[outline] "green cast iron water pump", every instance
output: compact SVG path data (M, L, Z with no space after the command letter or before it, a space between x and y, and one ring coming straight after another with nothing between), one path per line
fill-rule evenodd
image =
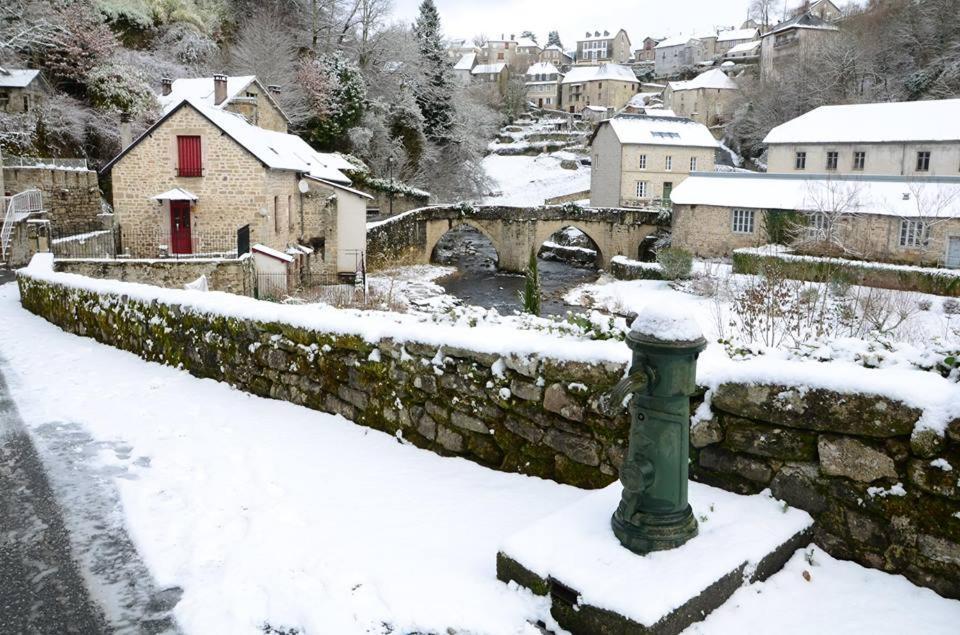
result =
M631 419L628 450L620 471L620 480L624 488L621 501L611 520L613 532L624 547L637 554L676 548L697 535L698 525L688 501L688 483L690 396L696 391L696 361L707 345L702 336L693 341L668 341L634 330L627 335L627 344L634 354L629 374L620 381L612 392L612 406L618 407L630 396L629 408Z

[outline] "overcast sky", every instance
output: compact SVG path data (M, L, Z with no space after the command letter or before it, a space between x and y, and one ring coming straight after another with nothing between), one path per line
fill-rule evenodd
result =
M635 49L647 35L663 37L684 34L705 34L719 26L738 26L746 19L748 0L435 0L440 13L443 32L448 37L464 37L469 39L480 32L493 39L530 30L537 34L539 43L544 44L549 30L558 30L565 48L572 49L588 30L608 30L613 33L620 28L625 28ZM416 17L420 0L393 0L395 18L412 22Z

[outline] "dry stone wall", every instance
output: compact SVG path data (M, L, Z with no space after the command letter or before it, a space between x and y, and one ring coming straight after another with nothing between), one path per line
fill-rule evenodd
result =
M945 437L931 431L913 433L921 412L902 403L877 396L839 394L831 391L770 385L722 384L712 395L713 418L695 423L691 429L692 478L736 492L753 493L766 488L787 504L806 510L816 519L815 541L834 556L854 560L863 565L901 574L948 597L960 598L960 419L951 423Z
M114 260L60 259L54 261L56 271L77 274L93 278L108 279L140 283L169 288L179 288L206 275L209 290L226 292L253 297L255 289L255 273L252 258L229 260L188 259L183 260L119 259Z
M31 189L39 189L43 195L43 203L48 212L46 217L51 223L53 229L62 234L89 231L91 226L100 222L101 198L96 172L87 170L27 167L5 167L2 182L6 191L16 193Z
M583 363L536 356L502 356L459 347L382 339L375 341L285 324L203 313L182 305L112 293L100 293L35 278L21 271L19 282L23 306L67 330L137 354L145 359L183 368L195 375L220 380L251 393L333 413L443 455L460 456L495 469L538 476L592 489L613 482L625 451L628 429L626 414L606 415L605 397L626 369L623 363ZM712 418L696 422L691 431L691 478L736 492L753 493L768 488L786 504L804 509L816 518L816 542L835 556L902 575L947 597L960 598L960 420L950 423L946 435L913 432L922 412L899 401L873 395L841 394L830 390L730 383L711 391Z

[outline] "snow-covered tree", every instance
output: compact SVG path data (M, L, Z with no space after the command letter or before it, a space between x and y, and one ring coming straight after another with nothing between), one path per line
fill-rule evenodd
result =
M423 0L420 6L420 13L414 25L414 32L419 46L421 75L415 89L416 99L424 118L426 136L433 142L444 144L451 140L454 115L452 101L453 85L452 70L447 58L440 27L440 18L434 0Z
M524 30L520 35L521 38L525 38L529 39L535 43L538 43L536 34L528 30Z
M560 36L558 31L552 29L548 35L546 46L550 46L555 45L562 48L562 44Z
M311 107L311 115L305 124L305 136L317 149L330 150L346 150L349 144L347 133L353 127L360 123L363 117L366 98L366 88L358 69L337 53L318 59L305 58L300 64L298 78L306 94Z
M139 69L121 64L111 63L99 65L90 72L85 79L87 84L87 93L93 106L98 109L138 117L156 109L157 105L155 95L148 82Z

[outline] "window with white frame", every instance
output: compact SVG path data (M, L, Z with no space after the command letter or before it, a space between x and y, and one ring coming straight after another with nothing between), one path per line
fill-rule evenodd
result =
M928 151L919 151L917 154L917 164L916 171L929 171L930 167L930 163L931 153Z
M732 229L733 233L742 234L752 234L754 231L754 210L734 209L732 212Z
M638 181L636 185L636 195L638 199L647 198L648 194L648 182L644 181Z
M929 241L930 231L929 225L921 220L911 219L903 219L901 222L899 243L900 247L909 248L918 248L925 247Z
M826 155L826 170L836 170L838 167L839 152L835 151L828 151Z
M806 152L800 151L795 153L795 170L804 170L806 166Z
M672 156L666 156L665 159L665 170L667 171L671 171L672 169Z
M697 171L697 157L691 157L690 160L690 172L694 172Z
M861 171L865 169L866 151L855 151L853 157L853 169L856 170Z
M826 241L828 237L829 221L826 214L818 212L810 215L808 218L807 229L807 239L813 241Z
M647 155L641 154L638 158L638 169L645 170L647 166Z

